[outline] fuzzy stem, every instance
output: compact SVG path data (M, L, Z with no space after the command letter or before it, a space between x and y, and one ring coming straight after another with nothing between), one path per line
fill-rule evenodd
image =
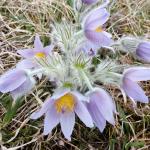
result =
M76 32L74 36L76 37L83 34L83 30L78 31L77 34Z
M111 74L116 76L120 78L122 78L123 75L118 73L112 72L108 72Z
M84 70L81 69L80 72L81 70L81 75L83 78L86 84L90 91L91 90L92 91L93 90L93 86L92 86L90 81L86 74L85 74Z

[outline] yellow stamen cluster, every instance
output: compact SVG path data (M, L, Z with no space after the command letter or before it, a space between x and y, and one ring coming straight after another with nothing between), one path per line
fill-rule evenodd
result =
M60 98L56 100L55 105L55 107L58 113L63 112L61 111L65 111L72 112L75 106L75 98L72 94L68 93L69 94L66 94Z
M103 30L101 26L98 27L94 30L97 32L102 32Z
M45 53L41 52L39 52L34 55L39 58L44 58L46 56Z

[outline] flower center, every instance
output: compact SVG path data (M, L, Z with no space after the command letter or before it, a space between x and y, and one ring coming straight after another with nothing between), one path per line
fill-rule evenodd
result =
M67 112L73 111L73 110L75 106L75 98L72 94L68 93L69 94L66 94L60 98L56 100L55 105L55 107L58 113L65 111L69 111Z
M102 32L103 30L101 26L98 27L94 30L97 32Z
M44 58L46 56L45 53L41 52L39 52L34 55L39 58Z

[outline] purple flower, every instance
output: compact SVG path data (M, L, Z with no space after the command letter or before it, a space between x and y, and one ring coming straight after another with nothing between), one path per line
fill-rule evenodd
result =
M102 46L107 46L111 45L112 41L111 37L113 37L109 33L103 30L103 25L109 18L109 14L105 8L100 8L102 7L98 8L94 10L89 14L85 20L84 27L84 31L86 38L95 44L101 47Z
M35 84L35 80L33 78L29 78L24 70L16 69L12 69L14 70L11 70L7 72L3 75L0 78L0 90L3 94L4 93L10 92L14 100L16 100L18 98L31 91L31 90Z
M136 50L136 54L139 58L143 60L143 61L150 62L150 42L141 42L138 46Z
M106 121L107 121L113 125L115 125L114 113L116 113L116 108L114 103L112 99L108 93L104 90L100 88L95 88L95 90L91 92L88 92L87 95L88 95L90 99L89 103L87 103L87 107L90 113L95 124L99 129L102 133L106 125Z
M148 97L147 97L142 89L136 82L139 81L145 81L150 80L150 68L140 67L135 67L125 70L122 81L122 87L125 92L132 100L141 102L146 103L150 102L149 101Z
M82 0L82 2L89 5L90 4L97 2L99 0Z
M40 39L39 35L36 35L34 43L34 48L30 49L18 50L18 53L25 58L28 59L35 57L39 58L43 58L47 56L49 54L50 54L54 46L52 45L48 45L50 46L43 47L43 45Z
M82 101L86 101L88 99L76 91L72 92L70 90L66 89L65 89L63 90L62 90L55 92L53 96L45 101L41 109L36 112L34 112L31 116L32 119L36 119L40 117L44 114L45 114L44 127L44 135L46 135L51 132L54 127L59 123L60 123L61 127L61 129L65 137L69 140L71 140L71 136L75 123L75 113L76 113L78 117L82 120L85 125L89 127L93 127L93 122L91 117L86 107L83 103Z

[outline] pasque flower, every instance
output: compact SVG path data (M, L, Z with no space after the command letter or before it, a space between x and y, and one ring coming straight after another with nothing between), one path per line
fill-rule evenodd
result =
M35 57L42 58L46 57L51 52L53 48L53 45L48 45L50 46L43 47L43 45L38 34L37 34L35 38L34 44L34 48L30 49L25 49L16 51L21 55L21 56L27 59Z
M105 8L100 8L102 7L98 8L94 10L90 13L89 14L86 18L84 24L84 31L86 38L95 44L99 46L108 46L112 43L111 34L107 33L109 32L104 31L103 26L103 25L109 18L109 14Z
M89 98L89 103L87 103L87 106L88 110L90 113L95 124L99 129L102 132L104 129L106 125L106 121L107 121L113 125L115 125L114 113L116 113L116 108L114 103L110 95L103 89L99 88L96 88L92 91L87 93L87 95Z
M26 72L23 70L16 68L17 69L13 69L7 72L3 75L0 78L0 92L5 93L6 93L10 92L14 100L15 100L20 97L27 93L32 89L35 84L35 80L31 77L28 77Z
M64 89L62 90L56 91L52 97L47 99L44 103L40 110L39 110L31 115L31 119L36 119L40 117L44 114L45 114L44 127L44 135L46 135L51 132L54 127L60 122L61 128L62 131L65 137L69 140L71 140L71 136L75 123L75 112L77 115L83 122L87 127L93 127L93 122L91 117L86 107L83 103L82 101L86 101L87 99L87 98L83 96L83 95L76 91L71 91L68 89Z
M122 48L122 51L126 52L130 52L137 57L138 57L138 59L144 62L146 62L150 63L150 42L148 41L142 40L138 38L130 37L124 37L120 40L120 44Z
M82 2L89 5L90 4L97 2L99 0L82 0Z
M150 42L145 42L147 41L143 42L140 42L136 49L136 55L141 59L146 62L150 62Z
M137 101L145 103L148 103L149 101L148 97L145 94L141 87L135 82L141 81L145 81L150 80L150 68L142 67L134 67L130 68L126 70L125 70L122 81L122 87L125 92L130 98L136 102Z
M31 59L36 58L40 59L43 58L44 58L51 53L51 52L54 47L53 45L49 45L45 47L43 47L43 45L38 34L35 37L34 44L34 48L28 49L18 50L17 52L24 58L26 59L24 60L19 64L22 66L26 68L26 66L29 66L30 64L30 67L37 67L37 64Z

